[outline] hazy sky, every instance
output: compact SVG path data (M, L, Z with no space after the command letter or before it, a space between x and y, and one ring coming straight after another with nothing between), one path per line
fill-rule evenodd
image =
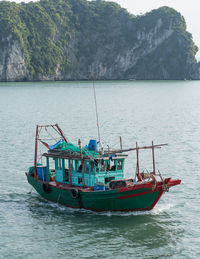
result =
M141 13L145 13L152 10L153 9L158 8L162 6L167 6L171 7L175 9L183 15L186 21L187 26L187 30L193 35L193 39L195 43L198 47L200 49L200 0L114 0L112 1L116 2L126 9L131 13L136 15ZM200 51L199 51L197 55L198 61L200 58ZM29 0L23 0L23 2L29 2ZM15 2L21 2L20 0L16 0Z

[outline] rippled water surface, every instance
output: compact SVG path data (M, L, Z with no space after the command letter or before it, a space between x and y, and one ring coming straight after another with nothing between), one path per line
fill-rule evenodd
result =
M156 151L156 168L160 170L165 177L169 176L182 179L181 185L172 188L169 193L165 194L154 209L149 212L111 213L95 213L83 210L69 209L42 199L36 192L32 191L26 180L25 172L33 163L35 124L58 123L64 131L66 135L75 145L79 137L85 145L89 139L97 137L92 82L15 83L0 83L0 211L0 258L128 258L200 258L200 129L200 81L168 81L162 82L140 81L111 81L109 82L95 82L102 138L104 143L119 148L119 136L123 137L123 147L133 147L136 141L141 145L149 145L153 139L155 143L168 143L168 146ZM126 166L126 176L130 177L135 175L135 153L130 153ZM147 151L141 154L141 169L149 168L151 156Z

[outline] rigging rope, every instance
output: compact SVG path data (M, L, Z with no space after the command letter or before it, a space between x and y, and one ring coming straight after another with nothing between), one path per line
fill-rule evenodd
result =
M45 126L45 129L47 133L52 139L53 140L57 141L57 139L49 133L49 132L46 128ZM60 134L59 133L59 135L60 135Z

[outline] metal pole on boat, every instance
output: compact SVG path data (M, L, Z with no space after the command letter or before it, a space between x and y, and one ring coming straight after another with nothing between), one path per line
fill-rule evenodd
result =
M93 81L93 85L94 95L95 104L96 116L97 123L98 135L99 144L100 152L102 152L102 146L101 141L100 130L99 123L98 112L97 103L96 96L96 92L94 83L94 79Z
M50 176L49 171L49 157L46 157L46 168L47 166L46 175L46 181L48 184Z
M83 186L85 186L85 182L84 171L84 163L82 154L81 141L79 138L78 143L79 145L81 158L82 170L83 184Z
M153 140L152 143L152 153L153 167L153 174L156 174L155 163L155 158L154 149Z
M141 178L139 167L139 150L137 142L136 143L136 148L137 162L137 177L139 181L143 180Z
M81 144L81 140L79 138L78 143L80 149L80 153L81 159L82 161L82 151Z
M55 125L60 133L60 134L66 143L68 143L69 142L64 135L61 129L58 124L55 124Z
M120 148L122 152L122 137L120 135Z
M71 167L71 159L69 159L69 169L70 181L70 185L72 185L72 180Z
M35 148L34 163L34 176L36 179L37 173L37 157L38 143L38 127L39 127L37 124L36 129L35 144Z

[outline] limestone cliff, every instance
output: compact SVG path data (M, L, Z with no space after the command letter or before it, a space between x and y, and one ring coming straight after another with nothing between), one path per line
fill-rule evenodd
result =
M49 0L41 0L40 2L21 4L6 2L0 2L0 81L47 80L60 80L115 79L200 79L200 65L196 63L195 55L198 49L193 42L191 34L187 32L184 18L176 11L167 7L163 7L141 16L133 16L113 2L77 0L61 0L57 1Z
M27 70L25 58L21 47L19 43L20 42L16 40L12 41L12 35L11 33L8 37L4 38L2 38L2 42L4 42L4 46L0 48L0 75L1 81L18 81L23 80L29 76L28 69Z

